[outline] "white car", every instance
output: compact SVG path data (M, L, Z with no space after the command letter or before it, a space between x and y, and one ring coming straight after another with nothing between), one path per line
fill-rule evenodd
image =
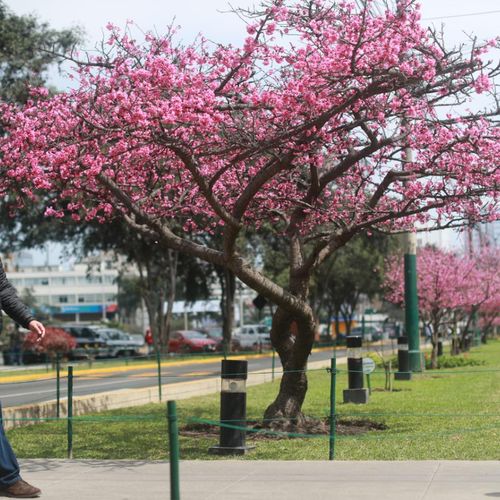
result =
M245 349L251 348L257 350L259 346L266 347L271 347L270 328L264 325L254 324L256 325L245 325L235 330L233 337L238 340L242 348Z
M95 331L106 344L109 350L109 356L114 357L139 355L139 349L144 345L144 341L141 337L141 340L135 339L125 332L114 328L100 328Z

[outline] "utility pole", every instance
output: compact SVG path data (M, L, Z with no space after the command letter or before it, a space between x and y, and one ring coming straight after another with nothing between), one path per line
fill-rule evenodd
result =
M416 254L417 244L415 232L410 231L405 234L404 274L405 288L405 331L408 338L409 362L411 372L422 371L420 347L419 324L418 298L417 289L417 271ZM405 151L406 153L406 162L411 163L413 160L413 152L408 146Z

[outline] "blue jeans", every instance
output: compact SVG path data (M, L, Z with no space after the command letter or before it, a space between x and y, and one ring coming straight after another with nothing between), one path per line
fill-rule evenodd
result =
M20 479L19 466L15 455L5 434L3 423L0 422L0 488L12 485ZM1 405L0 407L0 413L1 411Z

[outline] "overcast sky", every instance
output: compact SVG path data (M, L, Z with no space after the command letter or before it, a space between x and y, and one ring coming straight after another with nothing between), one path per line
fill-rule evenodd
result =
M86 33L86 48L90 49L103 37L103 29L109 21L122 27L129 18L145 31L156 29L158 33L164 32L166 27L174 19L182 28L182 39L189 41L200 32L211 39L223 42L237 43L246 35L238 18L231 14L221 12L230 10L230 3L235 6L247 7L257 2L249 0L170 0L5 0L12 10L19 14L35 13L41 20L48 21L54 28L65 28L77 25L83 27ZM465 40L463 31L476 34L481 38L491 38L497 36L500 22L500 13L481 15L468 15L476 12L500 11L500 0L475 0L474 2L462 0L421 0L422 14L426 24L445 22L447 32L451 41ZM463 16L467 17L448 18L448 16Z
M233 6L248 7L258 2L250 0L167 0L3 0L16 14L35 14L40 20L48 22L53 28L69 28L75 26L83 28L85 35L84 49L91 50L103 39L106 24L110 22L123 27L128 19L132 20L144 31L154 30L160 34L164 33L168 25L175 19L175 23L181 26L181 38L187 42L193 39L197 34L202 33L208 38L217 42L238 44L246 35L241 21L234 15L226 12L230 10L230 2ZM444 22L447 39L454 44L468 41L465 33L477 35L481 39L490 39L498 36L500 21L500 0L475 0L474 2L462 0L421 0L424 24L439 26ZM431 235L433 241L456 246L458 241L456 236L446 234L441 236ZM50 81L62 90L69 81L53 72ZM489 12L488 14L476 15L483 12ZM60 252L54 251L54 257Z
M199 33L216 42L239 44L247 35L242 21L235 15L229 12L232 6L249 7L257 3L253 0L98 0L4 0L16 14L35 14L40 20L48 22L52 27L60 29L79 26L84 30L85 38L82 49L92 51L107 34L106 25L109 22L123 28L128 20L133 20L142 31L155 31L160 34L165 33L167 26L175 20L175 24L182 26L179 35L185 43L193 40ZM421 0L423 23L439 27L442 23L450 45L468 41L467 34L476 35L482 40L495 38L499 35L500 15L500 0L477 0L473 2L462 0ZM54 69L50 74L49 81L61 90L66 89L70 81Z

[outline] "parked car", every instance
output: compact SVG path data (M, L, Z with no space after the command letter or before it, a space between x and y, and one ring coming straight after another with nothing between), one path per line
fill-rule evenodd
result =
M260 347L271 347L270 329L266 325L255 324L253 325L245 325L235 330L233 337L238 340L242 348L248 348L256 350Z
M383 330L379 326L369 325L365 325L364 330L364 339L368 341L377 341L383 339ZM363 326L358 326L351 329L351 335L363 336Z
M215 352L217 345L216 341L210 338L205 334L199 331L191 330L179 330L171 333L168 345L169 352L174 353L212 352Z
M72 324L64 324L60 327L75 338L77 345L75 349L71 351L70 356L71 359L88 359L89 357L102 358L109 356L109 349L104 338L98 333L98 328L86 325L76 323Z
M138 340L133 338L125 332L115 328L99 328L95 330L106 344L108 348L108 355L111 357L130 356L140 355L139 349L144 345L144 339Z
M213 339L216 343L216 351L223 351L224 347L223 342L224 342L223 337L222 327L207 327L200 330L203 333L209 338ZM233 337L231 339L231 345L230 352L237 352L241 350L241 345L239 340Z

